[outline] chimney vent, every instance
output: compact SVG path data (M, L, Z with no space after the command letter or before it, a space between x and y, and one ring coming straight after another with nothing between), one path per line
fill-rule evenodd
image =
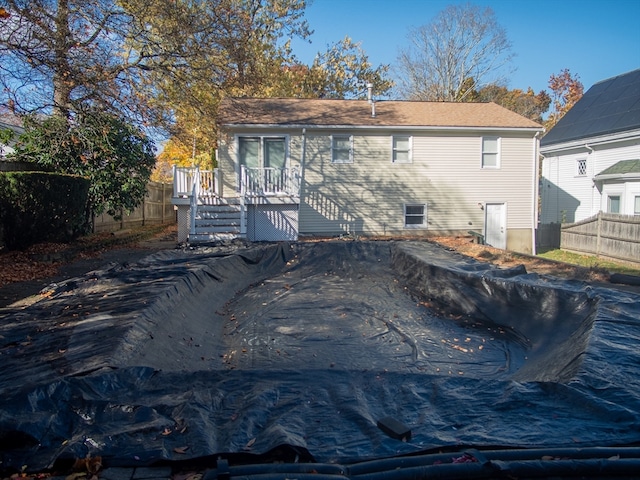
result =
M368 101L371 106L371 114L372 118L375 118L376 114L375 113L375 102L373 98L373 83L367 83L367 97Z

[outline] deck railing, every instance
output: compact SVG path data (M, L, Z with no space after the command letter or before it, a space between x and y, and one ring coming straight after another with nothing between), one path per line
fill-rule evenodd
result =
M293 168L273 168L271 167L259 168L241 166L241 192L247 196L275 196L280 195L295 196L299 196L300 180L299 169L295 167Z
M249 168L242 165L239 178L240 183L239 190L242 196L252 197L269 196L298 196L300 187L300 176L298 168ZM177 198L181 197L185 198L195 196L196 198L222 196L222 183L219 169L209 170L201 170L197 167L181 167L173 166L173 196Z

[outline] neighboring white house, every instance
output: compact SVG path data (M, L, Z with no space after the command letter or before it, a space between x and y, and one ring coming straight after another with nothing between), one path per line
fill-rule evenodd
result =
M577 222L596 215L599 211L640 216L640 69L599 82L592 86L576 104L541 140L541 152L543 156L541 187L541 223L564 223Z
M23 133L24 133L24 129L16 124L16 118L12 116L6 119L0 118L0 131L6 130L13 131L14 137L11 141L6 144L3 144L0 138L0 158L3 158L10 154L14 152L14 148L16 137Z
M204 188L216 199L207 201L204 195L197 203L240 204L240 209L246 209L246 219L236 222L250 240L295 239L299 236L331 236L345 234L371 236L420 236L477 232L484 235L488 244L517 251L533 253L537 213L537 180L540 125L493 103L463 103L290 99L225 99L221 106L219 121L218 168L215 174L215 188ZM190 197L191 213L195 205L187 187L177 188L176 196ZM194 221L188 239L207 232ZM221 218L222 214L210 212L208 218ZM200 219L195 212L185 216Z

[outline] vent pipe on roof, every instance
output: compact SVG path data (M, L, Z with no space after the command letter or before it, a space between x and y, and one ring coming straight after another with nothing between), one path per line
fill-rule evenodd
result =
M371 115L374 119L376 115L375 112L375 102L373 98L373 83L367 83L367 97L368 101L371 106Z

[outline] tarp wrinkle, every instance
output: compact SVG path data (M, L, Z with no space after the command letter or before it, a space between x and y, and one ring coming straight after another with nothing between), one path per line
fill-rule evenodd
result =
M0 324L0 395L0 459L4 467L43 469L59 458L98 455L132 466L156 460L182 460L221 453L264 454L285 445L327 463L379 458L454 445L556 448L638 444L640 440L640 381L638 377L640 334L640 300L637 295L529 274L520 266L504 269L468 259L427 242L331 241L175 250L154 254L133 265L109 267L66 282L68 287L24 310L7 314ZM402 443L377 427L378 420L390 417L411 429L411 440Z

